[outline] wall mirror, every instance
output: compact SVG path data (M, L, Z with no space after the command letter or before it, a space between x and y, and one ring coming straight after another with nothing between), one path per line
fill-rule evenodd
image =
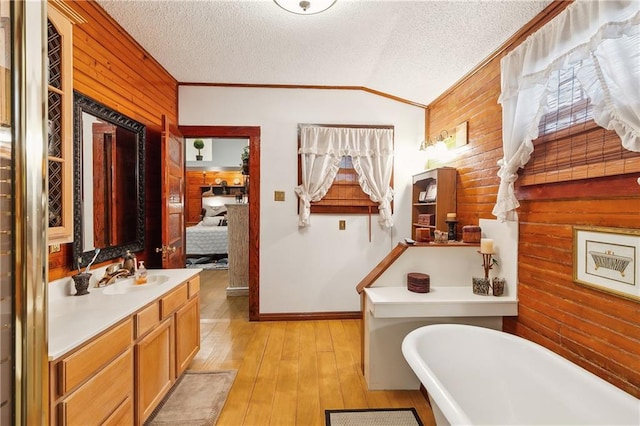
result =
M79 93L74 91L74 234L73 251L74 267L87 265L99 247L96 262L119 258L127 250L134 252L144 250L144 162L145 126Z

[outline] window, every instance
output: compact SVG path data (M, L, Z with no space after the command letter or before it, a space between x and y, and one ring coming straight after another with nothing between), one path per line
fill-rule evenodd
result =
M390 185L393 179L393 126L308 125L299 125L298 157L299 184L295 189L300 200L299 207L299 226L303 227L309 224L310 213L358 213L365 214L378 213L378 223L385 227L392 226L392 210L393 190Z
M339 169L331 187L326 194L321 200L311 203L311 213L378 213L378 203L371 201L370 197L363 191L359 183L357 174L354 168L351 155L341 157Z
M538 138L533 141L534 150L528 163L521 171L519 182L521 186L564 181L636 172L640 170L640 153L627 150L621 145L620 137L612 130L606 130L595 123L593 116L593 106L580 84L575 72L583 65L581 60L570 68L554 72L553 78L557 78L559 82L557 90L548 96L548 112L542 117L538 127Z

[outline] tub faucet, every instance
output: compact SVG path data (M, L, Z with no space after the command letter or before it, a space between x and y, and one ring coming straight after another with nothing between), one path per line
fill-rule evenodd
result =
M114 283L117 278L125 278L131 276L130 270L123 268L122 269L122 265L118 263L110 265L106 268L105 275L96 283L96 287L102 287L110 285Z

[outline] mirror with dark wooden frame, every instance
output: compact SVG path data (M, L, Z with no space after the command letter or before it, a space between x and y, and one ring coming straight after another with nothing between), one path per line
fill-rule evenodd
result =
M74 267L86 266L100 248L96 262L119 258L128 250L134 252L144 250L145 199L144 192L144 164L145 126L82 94L74 91L74 234L73 251Z

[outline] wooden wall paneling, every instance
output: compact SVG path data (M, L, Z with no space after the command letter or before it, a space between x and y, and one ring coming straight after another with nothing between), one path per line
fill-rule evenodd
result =
M74 26L74 89L139 122L146 126L146 221L145 250L136 256L140 259L145 259L150 267L156 266L157 256L154 249L162 244L154 238L160 233L160 217L156 213L160 211L159 167L160 163L159 142L163 113L172 121L177 123L178 111L177 93L178 89L177 81L163 68L95 2L81 2L65 0L66 4L85 18L87 22ZM49 279L53 280L73 274L71 244L61 246L61 252L51 254L49 258Z
M518 273L519 277L519 316L504 318L503 329L547 347L635 396L640 397L640 326L640 303L573 283L573 225L586 225L638 228L638 212L640 208L640 191L636 181L637 175L627 174L624 165L608 164L617 176L571 182L517 188L517 196L520 201ZM499 60L510 47L487 62L430 104L426 127L431 138L443 129L453 130L457 124L468 120L468 144L449 165L457 169L457 214L461 225L476 224L479 218L494 219L492 212L499 184L497 161L502 157L502 137L501 106L497 103L500 90L500 75ZM535 19L536 24L521 32L512 46L516 46L528 35L561 11L569 3L556 1L546 9L546 14Z
M171 106L171 102L165 99L166 93L158 93L153 84L143 81L141 76L135 74L137 70L124 63L124 59L117 58L96 40L86 40L81 31L74 31L74 74L78 73L74 86L85 84L84 90L91 92L86 94L106 104L115 105L115 109L122 109L122 112L128 111L131 118L142 121L145 116L137 117L130 115L148 112L147 118L161 116L163 108ZM128 87L132 89L124 94L113 90L121 87ZM175 107L171 107L169 111L173 111ZM140 67L141 72L146 68ZM81 90L80 86L75 89ZM82 42L87 41L88 45Z
M100 46L106 46L109 58L125 64L133 71L131 84L152 82L149 88L153 97L166 98L166 102L171 102L171 92L163 94L162 86L169 89L173 86L166 78L168 74L153 57L149 54L130 36L101 8L93 2L70 2L82 12L86 19L97 24L90 26L85 26L81 28L95 40L100 40Z
M172 92L163 89L169 89L166 84L160 84L155 75L148 72L148 68L141 64L140 68L132 67L132 58L125 56L120 58L115 52L108 50L108 46L102 45L96 45L96 39L90 38L89 34L79 31L75 38L74 57L75 67L86 74L95 78L100 77L100 82L107 88L112 87L113 84L131 86L134 91L121 94L122 97L127 97L132 101L142 94L147 108L152 110L159 105L171 104L170 96ZM152 99L157 100L157 105L147 100Z

